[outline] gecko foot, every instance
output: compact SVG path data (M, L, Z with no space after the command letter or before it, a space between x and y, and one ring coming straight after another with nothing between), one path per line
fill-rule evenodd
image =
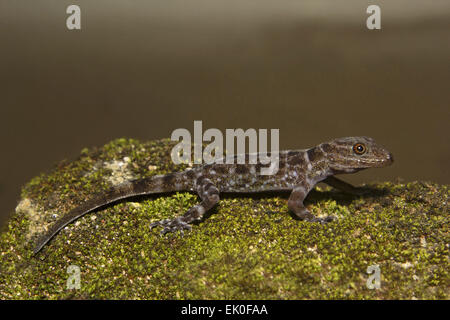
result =
M335 218L331 216L326 216L328 217L320 218L316 217L308 219L307 220L307 221L312 222L317 222L323 225L330 222L334 220Z
M162 235L167 234L165 233L180 231L182 235L184 234L184 230L191 230L192 226L182 220L183 217L178 217L174 219L167 219L155 222L150 224L150 229L153 229L154 227L161 226L163 227L163 230L159 233Z
M297 218L304 221L311 222L317 222L323 225L334 220L335 219L333 216L329 216L322 218L314 216L309 210L302 205L303 206L295 206L291 205L291 210L293 211Z

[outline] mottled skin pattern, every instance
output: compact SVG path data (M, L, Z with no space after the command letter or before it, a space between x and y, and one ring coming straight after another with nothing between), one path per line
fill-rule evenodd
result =
M393 162L392 155L384 148L368 137L347 137L330 141L309 149L300 150L282 151L278 153L279 169L274 175L260 175L261 167L269 167L260 163L249 164L247 154L245 164L215 164L203 165L190 170L126 182L113 187L108 191L85 202L71 211L55 223L45 235L37 243L33 253L39 252L46 243L65 226L82 216L96 209L118 200L135 196L178 191L190 191L195 192L199 195L201 202L188 210L185 214L174 219L168 219L153 223L149 227L163 226L162 234L179 230L190 229L191 223L197 220L201 220L204 214L219 202L221 193L244 193L291 190L291 194L288 201L288 208L300 219L307 221L324 223L333 220L329 217L325 218L314 217L303 204L304 199L317 183L323 182L346 192L359 194L359 190L333 176L337 174L352 173L368 168L388 166Z

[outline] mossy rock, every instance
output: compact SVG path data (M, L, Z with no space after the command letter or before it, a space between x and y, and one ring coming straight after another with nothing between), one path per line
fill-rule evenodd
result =
M125 180L182 170L188 165L175 166L170 160L170 151L174 143L168 140L144 142L119 138L99 149L83 150L79 158L72 162L62 162L52 172L35 177L23 188L22 199L0 238L0 299L331 299L448 299L450 283L449 264L449 229L448 186L422 182L402 183L379 183L366 186L370 191L365 196L352 196L327 188L317 188L308 197L306 203L311 212L319 216L334 215L337 220L324 225L293 220L286 205L287 194L265 194L257 196L224 197L210 215L183 235L178 233L160 236L158 229L149 230L151 222L181 214L198 201L197 196L187 192L129 199L86 215L60 232L38 255L32 256L33 241L55 221L69 210L93 194ZM67 289L68 269L73 264L80 268L80 289ZM378 265L381 279L380 288L369 289L367 267Z

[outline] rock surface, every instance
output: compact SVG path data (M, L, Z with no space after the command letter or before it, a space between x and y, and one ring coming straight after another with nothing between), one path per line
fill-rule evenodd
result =
M20 203L0 237L0 299L361 299L450 299L448 186L424 182L414 182L406 184L385 182L367 185L372 190L365 196L350 196L328 188L317 187L307 198L306 205L316 215L334 215L338 220L325 225L295 221L289 213L286 204L287 194L267 194L256 196L225 197L206 219L184 235L172 234L161 237L158 229L148 230L151 222L181 214L198 201L197 196L189 193L177 193L156 197L133 198L88 214L65 228L36 257L32 256L33 241L51 224L73 207L92 195L126 179L140 178L185 169L188 165L174 166L170 160L170 149L175 144L167 140L144 142L119 138L99 149L83 150L79 158L72 162L61 162L52 172L40 175L24 186ZM368 289L367 282L373 283L367 269L371 266L378 266L381 281L378 289ZM80 289L68 289L75 276L67 272L73 264L80 269Z

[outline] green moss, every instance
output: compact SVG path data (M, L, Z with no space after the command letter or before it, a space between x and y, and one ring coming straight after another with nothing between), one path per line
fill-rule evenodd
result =
M93 193L108 188L114 179L139 178L185 169L188 165L176 166L170 161L170 149L174 144L168 140L144 142L128 139L118 139L98 149L83 149L78 159L72 162L62 162L51 172L32 179L22 190L22 201L0 238L0 299L86 299L90 298L167 299L410 299L448 299L450 286L449 247L448 186L420 182L371 184L369 194L359 197L351 196L326 188L318 188L309 195L306 204L315 215L334 215L337 221L323 225L294 220L287 210L286 194L232 197L226 196L207 218L184 235L172 234L161 237L158 229L148 230L151 222L179 215L197 202L197 196L189 193L178 193L156 197L135 198L87 215L62 230L36 258L31 255L34 240L53 222ZM81 290L66 290L67 269L72 264L81 268ZM381 289L371 290L366 287L369 265L379 265L381 273Z

